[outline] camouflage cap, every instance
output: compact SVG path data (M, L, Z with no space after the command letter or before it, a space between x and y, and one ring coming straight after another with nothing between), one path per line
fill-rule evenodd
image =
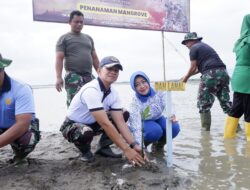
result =
M190 32L192 33L187 33L184 38L185 39L181 42L184 46L187 41L198 40L202 40L203 38L202 37L198 37L196 32Z
M8 66L9 66L12 61L13 60L3 58L0 52L0 69L2 69Z

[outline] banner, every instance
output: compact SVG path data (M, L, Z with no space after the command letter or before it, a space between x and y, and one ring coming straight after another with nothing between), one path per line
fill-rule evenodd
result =
M190 0L33 0L33 17L35 21L56 22L68 22L70 12L73 10L80 10L84 15L84 24L89 25L113 27L135 29L152 30L174 32L189 32L190 28Z

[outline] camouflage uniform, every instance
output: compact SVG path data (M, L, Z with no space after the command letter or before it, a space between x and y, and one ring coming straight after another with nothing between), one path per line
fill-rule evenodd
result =
M67 93L67 106L69 106L74 96L80 89L83 85L91 81L95 77L92 74L88 73L86 73L83 75L78 74L74 72L68 71L65 76L64 81L65 79L65 89Z
M13 142L12 141L11 146L15 155L14 159L17 158L21 159L22 158L26 157L29 153L33 151L37 143L39 142L40 138L39 124L39 120L37 118L31 122L30 126L28 131L23 134L23 135ZM4 132L9 129L0 129L0 135L4 133Z
M99 142L100 148L103 148L113 144L113 143L110 138L109 138L101 127L97 122L93 123L94 124L86 125L81 123L77 123L73 121L66 118L62 125L61 124L60 130L62 133L65 139L72 143L83 153L90 149L92 140L94 136L102 134ZM123 114L124 120L127 121L129 117L129 112L124 110ZM107 113L108 116L111 122L115 125L113 122L109 113Z
M230 97L229 92L230 92L229 87L229 77L226 70L223 68L219 68L217 69L213 69L209 70L203 74L202 73L200 84L199 86L197 107L198 107L200 113L202 113L209 112L213 104L215 99L214 97L215 95L218 99L220 103L221 108L223 109L224 113L228 113L230 111L231 107Z

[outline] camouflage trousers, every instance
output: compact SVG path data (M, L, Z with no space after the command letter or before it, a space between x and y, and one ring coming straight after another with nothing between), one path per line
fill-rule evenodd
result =
M74 72L68 71L65 76L64 78L65 82L65 88L67 95L67 101L66 103L68 107L70 104L70 103L75 95L80 89L83 85L91 81L95 77L92 74L88 73L84 74L86 75L81 75Z
M40 140L39 121L37 118L36 119L32 121L28 130L20 137L10 144L16 158L22 158L26 157L29 153L33 151L36 145ZM0 129L0 134L2 134L9 129Z
M90 149L90 145L92 141L94 136L102 134L101 135L99 142L99 146L103 148L113 144L112 140L107 136L105 132L97 122L88 125L80 123L75 122L67 118L66 118L62 125L61 124L60 130L65 139L72 143L83 153ZM129 117L129 112L124 110L123 114L124 120L127 121ZM107 114L110 120L114 125L116 128L116 126L113 122L109 113L107 111Z
M210 70L203 74L202 73L201 80L199 86L197 101L197 106L199 110L200 113L209 112L214 102L216 96L218 98L220 105L224 112L225 113L229 113L231 109L232 104L230 101L230 97L229 92L230 94L229 85L229 81L230 79L227 72L225 68L221 68L217 69L214 69Z

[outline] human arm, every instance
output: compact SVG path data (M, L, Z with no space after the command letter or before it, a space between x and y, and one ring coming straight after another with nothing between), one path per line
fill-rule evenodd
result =
M130 115L127 123L128 125L128 127L134 138L134 139L139 145L141 148L142 138L142 130L141 115L140 106L138 101L136 97L134 97L129 107L129 111Z
M98 123L104 130L105 132L110 138L124 153L127 158L130 162L135 162L135 164L140 165L144 164L144 161L140 154L133 149L129 147L125 141L120 135L116 129L108 118L106 112L103 110L97 110L99 111L95 111L91 112L93 116ZM123 127L125 128L128 126L124 127L125 122L120 112L121 116L114 116L115 115L111 113L113 119L113 117L115 118L114 120L116 124L117 122L117 119L122 119L124 122L124 124L121 125L117 128ZM132 141L127 133L124 137L123 134L126 133L126 129L124 131L124 128L121 132L122 136L125 138L129 138L129 142L133 142ZM120 121L118 122L119 124L120 122Z
M63 62L65 55L64 57L64 52L59 51L57 52L56 53L56 62L55 66L56 74L56 88L58 92L61 92L63 87L64 82L63 81L62 74L63 66Z
M141 152L141 148L140 143L141 141L138 142L138 137L136 140L133 136L130 131L128 126L124 120L122 113L122 111L111 111L112 120L114 121L119 131L129 145L133 145L133 149L140 153Z
M198 73L199 73L197 66L197 61L195 60L191 60L191 64L189 69L187 73L181 80L186 83L190 77Z
M95 67L96 73L99 67L99 60L97 54L95 50L93 50L91 55L92 55L93 65L94 69Z
M26 113L27 114L22 114L16 115L15 120L16 118L16 123L14 124L7 130L1 135L0 136L0 148L5 146L11 143L24 134L28 129L32 118L32 114Z

